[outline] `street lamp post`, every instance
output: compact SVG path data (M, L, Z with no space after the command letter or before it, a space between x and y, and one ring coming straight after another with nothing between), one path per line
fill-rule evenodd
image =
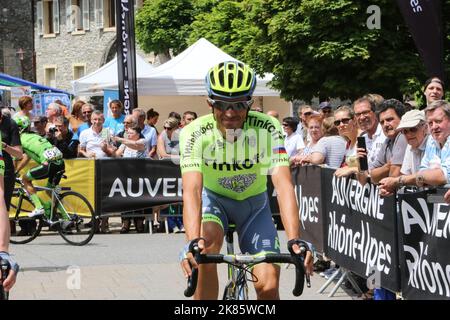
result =
M20 47L16 53L18 55L20 62L21 67L21 71L22 79L24 79L24 55L25 51L21 48Z

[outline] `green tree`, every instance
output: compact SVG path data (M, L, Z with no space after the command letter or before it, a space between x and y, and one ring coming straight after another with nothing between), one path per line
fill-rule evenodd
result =
M151 0L144 2L144 6L139 10L136 16L136 39L141 48L147 53L152 52L156 54L163 54L169 57L171 49L176 55L187 47L186 40L190 32L190 25L194 19L194 7L191 0Z

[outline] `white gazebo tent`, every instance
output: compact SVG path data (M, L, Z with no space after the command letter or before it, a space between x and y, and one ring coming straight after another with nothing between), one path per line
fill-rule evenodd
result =
M138 77L139 105L147 109L152 107L160 113L160 117L163 121L171 110L182 113L187 110L194 111L200 115L210 111L206 106L205 97L207 93L205 87L205 76L207 72L211 67L220 62L230 60L236 61L236 59L227 54L205 39L202 38L177 56L147 73ZM291 104L279 97L279 92L270 88L267 83L272 79L273 74L268 74L263 78L258 77L257 84L254 95L256 105L264 106L264 111L271 109L278 111L281 118L290 115L292 111Z
M118 86L118 77L117 56L115 58L95 71L79 79L72 81L73 93L78 96L94 96L103 95L103 90L106 89L117 90ZM136 67L137 77L141 76L150 72L154 67L143 58L137 54L136 57Z

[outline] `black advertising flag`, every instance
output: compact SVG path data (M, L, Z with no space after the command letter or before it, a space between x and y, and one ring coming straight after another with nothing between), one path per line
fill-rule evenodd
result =
M125 114L131 114L132 110L137 107L138 98L137 93L136 60L135 39L134 16L134 0L116 0L116 25L117 35L116 39L117 47L118 76L119 90L119 97L124 105L124 110Z
M436 76L441 79L445 79L444 63L443 34L443 28L441 18L441 0L397 0L398 5L413 38L416 46L425 66L428 76Z

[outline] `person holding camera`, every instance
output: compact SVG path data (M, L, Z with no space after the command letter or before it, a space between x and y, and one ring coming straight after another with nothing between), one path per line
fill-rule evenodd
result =
M77 157L79 141L75 135L69 129L69 120L63 116L58 116L54 121L54 127L50 128L47 134L47 138L51 144L57 147L62 153L64 159L69 159Z

